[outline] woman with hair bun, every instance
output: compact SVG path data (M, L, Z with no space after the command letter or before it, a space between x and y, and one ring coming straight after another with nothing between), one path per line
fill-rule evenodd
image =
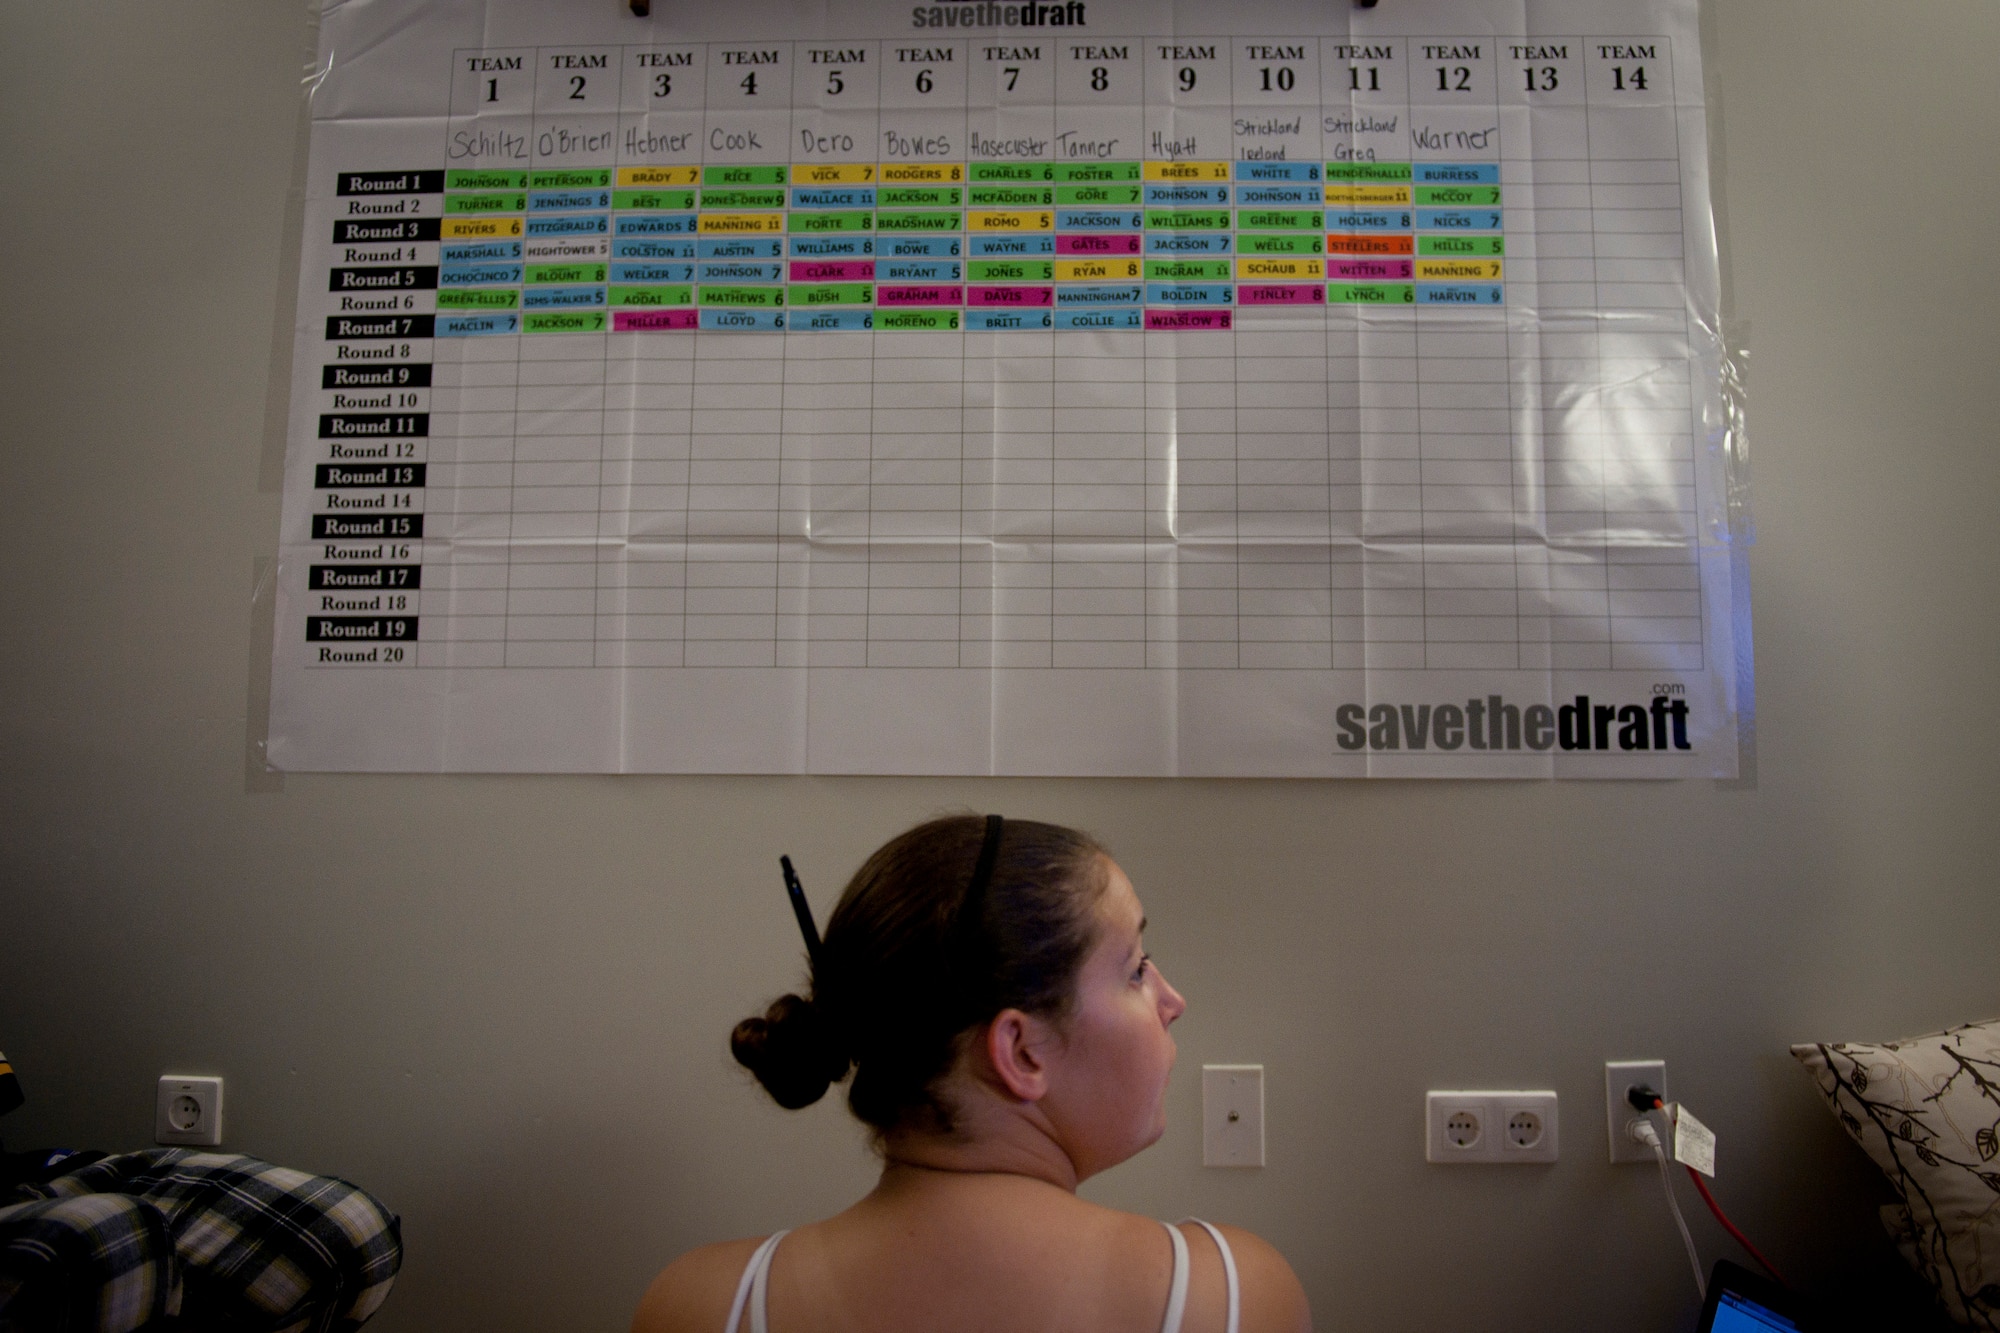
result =
M790 1232L698 1248L675 1261L650 1286L633 1321L633 1333L1288 1333L1311 1328L1305 1296L1285 1259L1252 1233L1192 1221L1174 1227L1079 1200L1077 1184L1147 1148L1164 1132L1164 1095L1176 1048L1168 1029L1186 1005L1142 950L1143 910L1128 878L1099 844L1078 831L1043 823L958 815L917 826L878 849L847 884L820 943L802 911L812 963L806 995L788 994L735 1028L731 1050L782 1107L806 1107L845 1077L850 1108L873 1131L884 1165L878 1187L843 1213Z

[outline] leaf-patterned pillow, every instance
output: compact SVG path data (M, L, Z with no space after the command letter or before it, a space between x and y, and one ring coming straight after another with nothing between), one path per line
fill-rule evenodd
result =
M1801 1044L1790 1049L1807 1069L1838 1119L1889 1179L1903 1205L1882 1211L1900 1250L1933 1285L1949 1315L1967 1328L2000 1332L2000 1019L1890 1043Z

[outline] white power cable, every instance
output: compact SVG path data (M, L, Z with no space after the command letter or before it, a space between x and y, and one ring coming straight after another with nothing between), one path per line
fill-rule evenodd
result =
M1652 1149L1659 1164L1663 1186L1670 1209L1685 1246L1699 1295L1702 1300L1706 1299L1705 1279L1697 1250L1673 1192L1671 1171L1659 1132L1654 1128L1649 1114L1630 1123L1629 1131L1634 1138Z

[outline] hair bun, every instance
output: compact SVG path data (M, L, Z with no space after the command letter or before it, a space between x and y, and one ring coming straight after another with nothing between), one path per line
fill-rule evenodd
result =
M787 1109L799 1109L817 1102L832 1083L845 1075L852 1060L842 1048L821 1007L795 994L787 994L774 1001L763 1016L746 1018L736 1026L731 1037L731 1051L736 1061L750 1070L778 1104Z

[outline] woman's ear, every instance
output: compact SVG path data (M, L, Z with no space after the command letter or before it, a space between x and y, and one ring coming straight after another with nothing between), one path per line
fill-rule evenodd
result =
M990 1021L985 1030L985 1051L996 1078L1009 1095L1019 1101L1036 1102L1050 1091L1049 1054L1055 1034L1048 1021L1009 1007L1003 1010Z

